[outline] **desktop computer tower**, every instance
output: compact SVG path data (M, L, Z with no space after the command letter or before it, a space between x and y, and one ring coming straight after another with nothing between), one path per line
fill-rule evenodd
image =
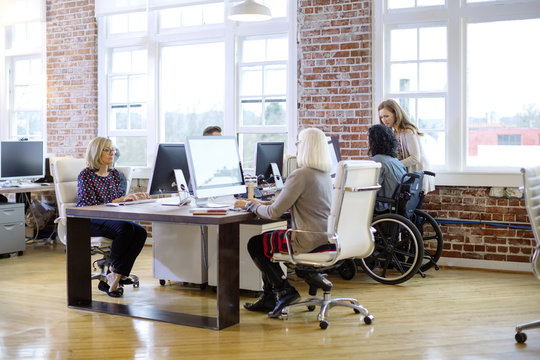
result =
M160 280L165 280L197 284L206 284L208 278L205 258L206 254L206 244L199 225L192 225L161 223L153 223L152 227L153 251L153 277ZM205 225L202 229L205 232Z

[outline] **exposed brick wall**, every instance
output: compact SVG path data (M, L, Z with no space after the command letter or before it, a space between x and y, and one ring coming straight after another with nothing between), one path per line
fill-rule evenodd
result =
M298 118L300 128L312 126L318 127L328 135L339 135L342 156L354 159L365 157L367 153L367 130L371 121L371 92L372 78L371 55L371 1L363 0L299 0L298 21L298 74L299 78L298 97Z
M47 26L46 34L47 68L47 126L48 152L60 156L71 155L75 157L83 157L88 142L97 135L97 25L94 16L94 0L46 0L47 12L46 16Z
M490 188L482 187L449 187L439 186L437 191L429 194L422 208L435 218L444 219L459 219L473 222L467 224L441 224L445 242L443 256L484 260L490 260L520 262L529 262L533 252L535 241L531 230L520 229L520 224L516 227L504 227L486 224L484 223L529 223L524 199L508 198L499 198L488 195Z

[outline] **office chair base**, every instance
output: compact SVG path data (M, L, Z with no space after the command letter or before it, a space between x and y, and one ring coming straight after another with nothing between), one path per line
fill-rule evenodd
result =
M516 331L515 338L516 342L520 343L524 343L527 339L527 335L521 331L528 329L539 328L540 328L540 320L535 320L537 321L527 322L529 323L518 324L516 327Z
M323 297L310 297L303 301L297 302L282 309L280 319L284 320L288 319L289 310L294 307L303 306L307 307L308 311L313 311L317 305L321 308L317 318L321 329L326 329L329 324L327 316L331 308L335 306L342 306L352 308L356 314L362 314L364 323L368 325L373 322L374 318L368 311L367 309L360 305L357 299L351 298L331 298L331 294L329 292L325 292Z

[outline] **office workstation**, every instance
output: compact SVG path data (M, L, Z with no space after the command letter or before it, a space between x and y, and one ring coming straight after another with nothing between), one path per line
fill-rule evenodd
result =
M204 357L249 359L277 353L284 358L327 358L331 353L348 358L410 359L497 358L525 359L539 357L538 331L528 330L525 344L516 344L514 326L538 318L539 282L531 274L531 262L536 245L523 196L520 168L538 162L538 82L537 49L530 45L531 34L538 34L538 0L448 1L332 1L254 0L270 9L272 19L248 23L228 19L229 10L245 1L130 1L104 0L74 1L6 0L0 4L0 140L26 138L43 140L47 155L83 159L86 146L94 136L110 137L122 152L117 167L132 167L132 191L147 191L159 145L184 143L185 136L199 136L208 125L219 125L224 136L236 136L246 170L254 168L256 142L283 142L285 146L282 175L286 185L287 169L293 168L297 133L306 127L316 127L339 140L341 159L369 159L367 129L380 122L377 105L389 97L399 102L423 135L420 139L436 174L436 189L424 198L423 209L436 220L445 239L438 272L433 268L398 285L384 285L359 270L349 281L336 272L328 274L337 295L359 297L377 320L371 325L358 324L357 316L345 316L336 308L330 329L323 331L313 328L314 313L301 312L288 321L276 321L244 310L241 305L254 299L240 284L240 322L219 332L146 320L75 310L66 306L66 255L62 243L28 247L24 255L0 259L2 309L0 319L1 357L148 358ZM140 289L127 288L124 300L109 299L91 281L93 300L131 304L160 302L158 309L180 309L190 304L206 316L216 318L212 292L217 241L219 225L178 225L192 228L188 236L197 239L199 272L192 278L183 278L186 262L173 263L175 252L162 248L164 270L175 270L154 277L154 250L162 245L151 221L143 221L150 237L132 271L140 276ZM105 207L106 212L135 211L120 207ZM296 285L303 297L310 290L304 283ZM176 188L171 195L151 195L180 199ZM266 224L245 231L253 236ZM276 190L270 182L257 190ZM199 288L206 270L207 289ZM167 227L175 224L158 225L168 235ZM0 191L12 201L16 195ZM156 201L143 207L157 207Z
M174 193L175 197L166 197L154 202L135 203L112 207L107 204L97 206L66 209L67 223L67 253L68 305L76 308L144 318L216 329L222 329L239 322L239 253L240 223L253 218L250 212L227 210L234 207L234 196L246 192L236 137L188 137L185 144L164 144L159 146L148 190L150 194L164 195ZM184 315L146 307L113 304L92 300L90 289L90 238L88 234L88 218L96 218L153 222L154 277L160 279L205 283L209 281L202 263L203 258L212 274L212 285L216 286L217 296L217 317L213 318ZM210 239L213 253L206 254L203 237L189 235L193 225L204 226L207 233L212 232L216 235ZM196 213L207 209L226 209L225 214L219 215ZM268 160L258 160L259 165L265 172L272 167ZM280 158L283 164L283 143L272 158ZM253 290L260 290L261 283L260 274L255 273L255 283L260 282ZM274 178L281 179L278 166L274 166ZM179 202L185 194L193 199L189 202ZM280 221L280 227L286 227L286 222ZM193 260L200 261L195 267ZM181 170L179 179L177 170ZM186 259L193 259L185 264ZM245 277L252 273L246 272ZM199 233L196 227L194 233Z

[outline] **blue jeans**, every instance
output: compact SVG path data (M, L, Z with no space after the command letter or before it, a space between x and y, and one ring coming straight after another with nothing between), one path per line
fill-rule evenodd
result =
M144 246L147 236L146 230L141 226L135 223L126 221L105 220L97 219L91 219L90 230L90 236L101 236L106 237L112 240L111 253L111 264L114 268L114 272L128 277L135 261Z

